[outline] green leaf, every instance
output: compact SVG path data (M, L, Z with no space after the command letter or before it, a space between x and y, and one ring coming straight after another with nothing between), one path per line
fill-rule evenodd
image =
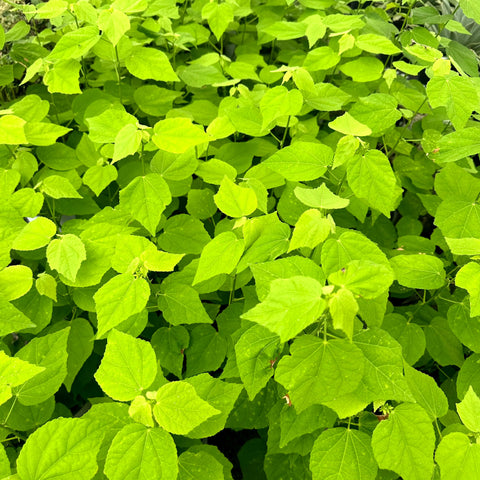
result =
M29 251L38 249L48 244L51 237L55 235L57 228L55 224L47 218L43 217L38 217L26 224L22 231L18 235L15 239L12 246L15 250Z
M5 115L0 118L0 144L13 145L24 144L28 143L25 133L24 127L26 123L26 121L19 117L14 115Z
M99 368L94 377L104 392L115 400L124 401L130 401L147 389L153 382L157 373L157 364L155 354L151 345L147 342L116 330L112 330L108 335L107 346Z
M148 249L140 254L140 258L144 263L144 267L151 271L160 272L168 272L173 271L175 267L181 260L185 256L182 254L174 254L156 250L157 249Z
M199 397L221 412L212 416L188 433L189 438L200 438L211 437L224 429L229 416L234 410L234 406L239 396L243 389L241 385L234 383L225 382L217 378L212 377L208 374L204 373L187 379L186 382L193 386Z
M274 372L273 366L280 347L280 340L277 335L273 334L267 329L259 325L255 325L244 332L235 345L235 349L237 365L241 378L250 399L253 400L260 390L265 387Z
M402 51L392 43L392 42L382 35L379 35L371 33L367 33L358 36L355 40L355 45L359 48L365 51L376 54L394 55Z
M332 231L333 224L331 219L323 216L323 215L319 210L311 209L302 213L295 225L288 251L289 252L298 248L305 247L314 248L321 243L324 242Z
M187 363L187 370L186 375L190 377L199 373L216 370L220 367L224 360L227 352L227 343L224 337L210 325L199 325L192 329L190 336L190 345L186 351Z
M83 318L75 318L70 323L70 331L67 344L68 357L67 366L67 375L63 383L69 392L71 388L76 376L93 351L94 345L94 336L93 328L87 320Z
M458 272L455 279L456 286L463 288L469 292L470 316L473 317L480 315L480 265L475 262L470 262L463 266Z
M0 351L0 405L12 397L12 388L20 385L29 380L46 369L43 367L26 362L17 358L8 356L2 351Z
M343 428L333 428L322 432L315 442L310 457L310 466L313 480L319 480L327 478L334 480L339 480L349 478L361 480L375 480L378 468L374 459L369 435L363 432L355 430Z
M448 400L444 393L437 385L434 379L428 375L421 372L407 365L405 367L405 376L409 388L418 404L426 410L432 420L444 416L448 410Z
M119 130L115 138L115 143L113 156L112 163L124 158L130 155L134 155L137 151L141 144L142 134L140 130L138 130L136 125L132 124L127 124L120 130Z
M449 327L461 343L476 353L480 353L480 317L470 317L470 307L463 302L460 304L454 304L448 309L447 318Z
M211 2L204 5L202 9L202 19L206 19L210 28L218 41L226 30L228 26L234 19L234 10L232 5L228 3L223 3Z
M260 101L260 109L263 119L262 127L265 128L278 118L284 116L293 116L299 114L303 104L303 97L299 90L288 90L282 86L277 86L268 90L267 90Z
M169 432L180 435L186 435L209 418L221 412L199 397L193 386L185 382L168 382L158 390L156 397L156 403L154 407L154 416L160 426Z
M83 183L89 187L95 194L98 197L104 189L112 182L116 180L118 175L117 169L112 165L94 165L96 166L89 167L82 177Z
M445 271L443 267L443 262L438 258L430 255L420 254L415 255L401 255L395 256L390 259L390 263L393 269L398 282L405 287L423 289L437 289L442 287L445 282Z
M360 349L346 340L334 340L326 342L319 338L311 335L305 335L296 339L290 348L290 355L282 357L275 372L275 379L288 390L291 401L297 411L301 412L312 405L321 404L334 400L338 397L352 392L357 388L363 375L365 362L364 357Z
M430 79L426 89L431 108L446 107L447 115L457 131L464 128L473 111L478 100L477 90L469 77L460 77L457 73L444 76L436 76Z
M457 403L457 411L463 423L467 428L473 432L480 432L480 420L479 422L480 414L480 398L476 394L471 385L468 390L463 399L460 403Z
M89 129L89 137L93 142L100 143L112 143L116 142L119 132L127 128L126 125L130 125L137 126L138 120L134 116L126 112L122 104L114 104L108 108L103 109L98 113L85 119Z
M39 366L44 367L44 371L38 374L20 386L14 388L13 393L24 406L35 405L45 401L58 391L67 374L67 342L70 329L69 327L57 332L34 338L25 346L17 352L16 357L20 359Z
M130 54L125 61L125 65L128 71L134 76L143 80L152 79L152 80L168 82L175 81L180 81L173 69L165 53L157 49L138 46L133 48Z
M0 297L0 317L2 320L0 323L0 338L14 332L20 332L23 330L34 327L35 325L30 319L8 301Z
M355 119L370 128L372 136L379 136L386 131L395 125L397 121L401 118L401 114L397 109L398 103L394 96L380 93L375 93L368 96L360 98L358 102L353 105L349 112Z
M213 239L203 248L193 283L195 285L201 282L223 273L228 274L232 273L239 261L244 251L244 241L237 238L235 234L231 232L222 232Z
M450 249L453 254L462 255L480 255L480 205L475 202L459 201L445 201L441 203L437 209L435 217L435 223L441 230Z
M176 446L170 434L161 428L149 428L139 423L135 423L124 426L116 435L108 451L105 467L105 473L109 480L122 480L128 478L157 478L161 480L176 480L178 473L178 463Z
M55 144L58 138L64 136L73 129L51 123L41 122L27 122L24 127L27 143L38 146L47 146Z
M80 238L72 234L69 234L60 236L60 239L55 239L51 241L47 249L47 259L50 267L65 277L72 282L75 282L78 271L82 263L87 258L84 244Z
M279 336L283 343L293 338L308 326L315 322L320 316L326 307L326 303L322 296L321 290L322 286L318 281L309 277L295 276L287 279L280 279L272 281L268 295L262 302L242 315L244 319L249 320L265 327Z
M198 254L202 252L203 247L208 244L211 239L204 227L203 223L199 220L191 216L184 214L179 214L169 218L165 224L162 232L158 238L158 246L169 252L175 253Z
M372 445L375 458L380 468L394 471L405 480L431 480L434 466L433 461L433 453L435 445L435 436L431 420L423 408L415 404L405 403L396 407L390 414L388 419L380 422L373 432Z
M328 278L330 283L350 290L354 293L366 299L373 299L377 297L387 290L393 282L394 278L392 271L389 267L366 260L353 260L340 270L329 275Z
M480 153L479 128L477 127L469 127L443 136L439 139L433 152L428 155L433 160L438 163L454 162L460 159Z
M295 195L301 202L310 207L329 210L332 209L342 209L349 205L349 200L339 197L329 190L325 183L322 183L320 187L312 189L308 189L300 187L296 187L294 191Z
M44 75L44 82L47 86L50 93L60 93L69 95L82 93L79 83L79 79L81 64L77 60L71 59L64 59L66 60L61 60L54 64Z
M158 306L162 313L166 321L173 325L203 323L214 323L208 315L200 299L197 291L188 285L172 282L163 282L158 299Z
M124 188L120 192L120 205L128 211L132 217L140 223L154 236L162 213L172 200L169 188L167 184L160 174L151 173L146 175L136 177Z
M23 265L12 265L14 266L9 266L0 271L0 299L7 300L7 301L14 300L23 296L30 290L33 282L32 273L31 269Z
M234 172L232 179L236 177L236 170L228 164L217 159L212 159L207 162L199 163L195 155L194 149L192 148L181 154L174 154L160 150L156 153L151 162L152 171L160 174L167 180L183 180L188 178L194 173L202 177L208 183L214 183L219 184L223 178L224 173L219 174L218 182L211 182L200 173L200 165L206 166L208 164L212 164L212 169L207 169L209 174L216 175L212 170L216 170L216 166L219 164L228 168L230 172Z
M121 11L114 8L101 10L98 19L97 24L104 36L109 39L113 46L117 45L121 38L130 28L130 21L127 15Z
M320 267L310 259L299 256L290 256L278 260L252 265L250 268L255 278L257 295L260 301L263 301L267 296L270 289L271 282L276 279L289 278L296 276L302 276L314 278L323 286L325 283L325 276Z
M354 320L359 308L354 296L350 290L342 288L333 295L329 301L329 309L332 319L334 329L341 330L346 334L348 338L352 339L354 328Z
M473 202L475 201L480 193L480 180L469 173L463 168L454 163L449 163L440 170L435 176L435 190L438 196L443 200L448 201L463 200Z
M50 175L43 180L41 186L41 191L47 195L55 199L70 198L76 198L81 199L82 197L77 191L70 181L66 178L58 175Z
M191 119L180 117L170 118L157 122L154 127L154 134L152 138L153 142L163 151L180 154L185 152L195 146L209 142L212 138L204 132L203 128L198 125L192 123Z
M195 175L199 176L207 183L218 185L220 185L224 177L228 177L230 180L234 181L237 175L237 171L234 167L227 163L217 159L213 158L205 162L198 163L198 167L195 171Z
M356 120L350 113L346 112L329 123L328 126L332 129L341 133L345 135L360 136L367 136L372 134L372 130L366 125Z
M428 351L434 360L442 366L451 365L456 365L460 367L463 363L464 359L463 349L461 344L449 328L447 320L445 318L437 316L432 319L430 323L425 329L426 342Z
M473 0L459 0L459 3L465 15L473 19L478 23L480 22L480 6Z
M303 65L304 68L310 72L314 72L322 70L328 70L338 64L340 60L340 56L329 46L322 46L309 51L306 56Z
M179 460L179 480L224 480L224 467L216 458L204 451L192 452L187 450L180 455Z
M348 62L340 66L340 70L346 75L352 78L353 82L369 82L377 80L381 77L384 69L383 63L377 58L365 56Z
M77 59L84 56L93 48L100 38L98 28L91 26L87 26L78 28L62 35L48 56L48 60L58 60Z
M459 399L463 399L467 392L471 385L473 389L476 393L480 391L480 381L479 374L480 372L478 367L480 362L480 354L473 354L468 357L461 367L458 375L456 384L458 397Z
M95 293L94 298L98 321L98 327L97 338L100 338L111 329L115 327L128 318L142 311L146 306L150 293L150 288L148 282L142 278L137 278L129 272L115 276L106 283Z
M225 176L221 182L220 187L217 194L214 195L214 201L218 208L225 214L231 217L240 217L249 215L255 211L257 207L257 198L254 191L247 187L242 187L237 185L226 176Z
M96 458L104 433L93 423L81 418L57 418L44 425L31 434L22 448L17 461L17 471L23 480L46 480L72 477L73 471L78 478L89 480L96 474L98 468Z
M397 185L396 178L388 159L383 153L377 150L369 150L362 156L358 155L353 157L348 164L347 171L347 177L349 185L354 193L357 197L366 201L370 207L378 210L388 217L390 216L390 212L395 209L397 199L402 190Z
M151 344L155 351L158 360L163 368L171 372L179 378L182 378L182 373L184 361L184 350L188 347L190 338L188 330L182 326L169 327L158 328L152 336Z
M476 443L471 443L470 439L466 434L459 432L453 432L443 437L438 447L435 455L435 459L440 468L441 476L442 480L468 480L476 477L478 470L478 465L480 461L480 446Z
M354 344L363 352L365 359L365 367L364 376L362 383L374 400L414 401L406 381L403 375L403 362L401 346L386 332L378 328L370 328L359 332L353 337Z
M330 147L317 143L298 141L289 146L282 149L262 162L269 168L283 176L286 179L290 181L307 181L316 179L324 174L333 157L333 153Z

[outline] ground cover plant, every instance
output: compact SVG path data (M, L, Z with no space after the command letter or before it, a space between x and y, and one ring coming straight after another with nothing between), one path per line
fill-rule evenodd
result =
M440 480L476 480L480 458L480 176L480 85L477 56L480 8L476 0L363 2L324 0L114 0L52 0L14 5L22 19L0 30L0 395L0 479L23 480L245 479Z

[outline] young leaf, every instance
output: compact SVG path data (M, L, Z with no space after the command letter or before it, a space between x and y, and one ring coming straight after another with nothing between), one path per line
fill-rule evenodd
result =
M108 336L107 346L99 368L95 374L95 378L104 392L115 400L124 401L133 400L152 384L157 374L157 364L154 351L149 343L113 329Z
M157 478L161 480L176 480L178 473L178 463L176 446L170 434L161 428L150 428L138 423L134 423L125 426L117 433L108 451L105 466L105 473L109 480L122 480L128 478L136 478L140 475L150 478Z

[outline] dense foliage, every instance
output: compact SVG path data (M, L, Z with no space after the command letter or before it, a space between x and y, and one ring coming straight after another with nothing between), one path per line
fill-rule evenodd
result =
M328 0L77 0L52 0L18 7L24 18L0 34L0 331L0 477L19 480L161 480L281 479L406 480L472 480L479 478L480 444L480 174L480 82L475 38L479 38L480 4L477 0L364 2Z

